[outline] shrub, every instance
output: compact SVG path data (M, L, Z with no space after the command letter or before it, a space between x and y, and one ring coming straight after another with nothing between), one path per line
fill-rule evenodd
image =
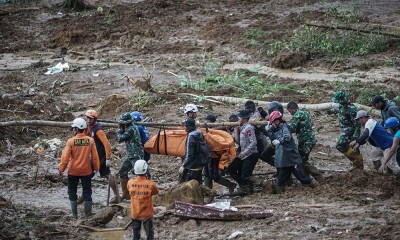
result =
M284 42L279 41L272 44L270 49L267 53L268 55L273 56L277 54L280 50L286 47L294 51L308 51L312 53L319 53L336 56L360 56L384 51L388 49L388 38L384 36L375 34L368 34L356 32L331 30L323 31L316 27L305 27L296 31L288 41Z

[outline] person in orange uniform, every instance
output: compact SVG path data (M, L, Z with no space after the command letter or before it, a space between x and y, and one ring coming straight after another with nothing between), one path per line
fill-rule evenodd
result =
M113 191L115 197L109 203L117 203L121 202L120 197L117 192L117 187L115 177L111 173L110 169L111 163L111 146L109 141L103 129L101 124L97 122L98 113L95 110L91 109L85 113L86 121L88 127L85 131L85 134L93 138L95 142L96 148L99 156L100 162L100 168L99 172L101 177L105 177L109 181L110 187Z
M74 218L78 218L77 211L77 187L80 179L82 185L84 204L84 210L85 216L91 215L92 209L92 190L91 186L92 168L90 157L92 157L94 171L99 171L100 165L99 159L94 140L90 137L85 135L84 131L87 127L86 121L81 118L73 120L71 127L74 137L68 139L61 157L61 162L59 166L59 174L61 176L69 164L68 171L68 192L72 213Z
M144 160L136 160L133 171L137 177L128 181L127 186L130 195L131 201L131 211L133 234L133 240L137 240L141 239L140 235L141 227L142 223L143 223L148 240L154 239L153 214L153 209L152 196L158 194L159 191L154 181L147 179L146 175L148 170L148 163Z

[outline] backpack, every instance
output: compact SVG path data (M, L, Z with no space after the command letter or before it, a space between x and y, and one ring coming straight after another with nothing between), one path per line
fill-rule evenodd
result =
M207 163L208 165L209 160L211 157L211 153L212 153L211 149L205 139L203 135L201 133L201 136L195 138L198 140L199 144L199 148L201 156L202 164L206 165Z

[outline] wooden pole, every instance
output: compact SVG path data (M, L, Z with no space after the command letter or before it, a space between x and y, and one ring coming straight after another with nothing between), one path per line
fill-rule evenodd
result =
M326 102L328 103L310 104L306 104L298 103L299 108L303 108L309 110L322 111L329 110L333 108L338 108L339 104L331 102ZM223 102L231 104L235 104L244 105L246 101L251 100L251 99L238 98L234 97L220 96L205 96L205 98L209 98L217 100ZM381 116L380 111L368 106L356 103L353 104L360 110L364 110L375 116ZM267 101L263 101L253 100L256 104L261 105L266 107L271 103ZM281 103L284 108L286 108L287 104L288 103Z
M71 126L71 122L58 122L54 121L32 120L22 120L20 121L14 121L0 122L0 127L17 126L46 126L55 127L68 128ZM157 128L162 127L182 127L181 123L156 122L135 122L135 125L140 125ZM230 127L239 126L239 122L222 122L220 123L207 123L209 124L201 123L197 123L196 126L205 128L206 127L210 127L223 126ZM261 126L266 125L269 123L266 121L259 121L250 123L256 126ZM118 124L114 123L101 123L105 127L118 127Z

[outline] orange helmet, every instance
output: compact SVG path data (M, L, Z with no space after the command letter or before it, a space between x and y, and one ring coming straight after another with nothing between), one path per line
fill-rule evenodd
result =
M282 117L282 113L276 110L272 112L269 116L269 120L270 122L274 122L275 120L283 118Z
M95 110L91 109L89 110L87 110L87 112L85 114L86 117L93 118L97 118L98 116L97 112Z

